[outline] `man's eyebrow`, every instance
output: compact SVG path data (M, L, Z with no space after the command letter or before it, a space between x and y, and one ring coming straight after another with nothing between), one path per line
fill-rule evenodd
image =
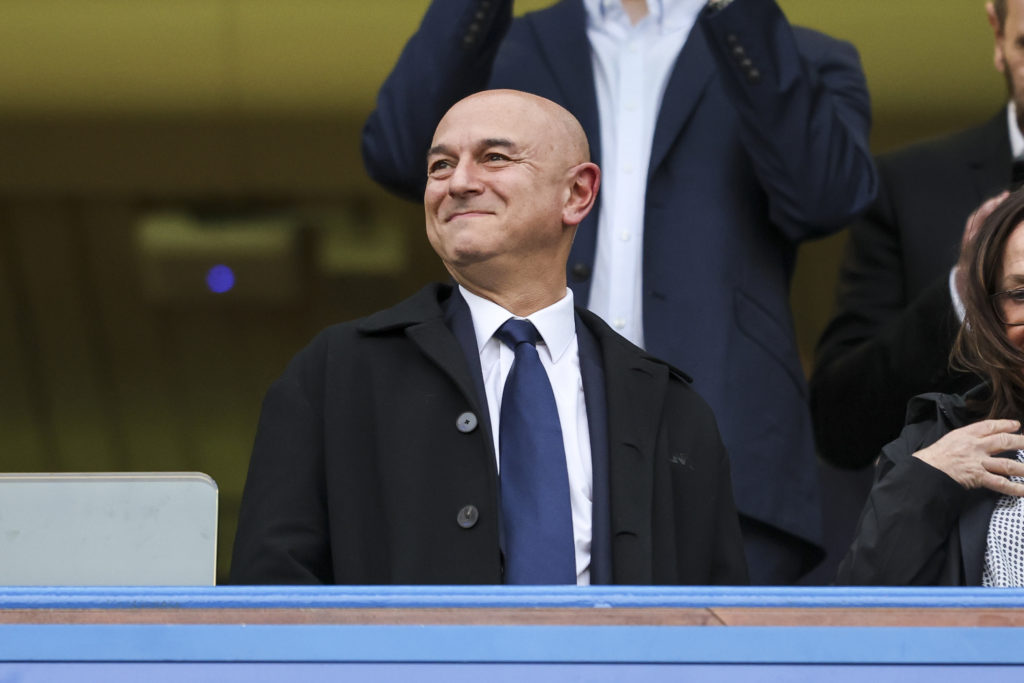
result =
M1024 274L1020 273L1011 273L1003 277L1003 286L1009 289L1009 288L1018 287L1024 283Z
M517 145L511 140L504 138L487 138L480 141L476 146L479 150L497 147L503 148L512 151L517 149ZM435 155L444 155L453 156L454 153L450 147L443 144L432 146L427 152L426 157L429 158Z
M483 148L500 147L508 149L515 149L516 147L515 143L509 139L501 138L490 138L482 140L479 147Z
M441 145L436 145L428 149L426 156L428 158L435 155L451 155L452 153L449 147L443 144Z

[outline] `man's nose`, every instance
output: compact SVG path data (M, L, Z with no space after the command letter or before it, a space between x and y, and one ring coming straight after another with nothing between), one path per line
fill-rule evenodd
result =
M461 161L455 168L450 178L449 187L449 193L455 196L475 193L481 191L481 184L479 176L479 169L470 161Z

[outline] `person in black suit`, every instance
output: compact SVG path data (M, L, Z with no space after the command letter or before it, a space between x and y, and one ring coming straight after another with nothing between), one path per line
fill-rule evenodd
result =
M899 438L884 447L878 464L876 481L861 516L855 540L839 569L837 583L879 585L957 585L1024 586L1024 449L1024 435L1020 434L1024 408L1024 191L1017 191L991 213L965 247L958 269L965 274L960 287L966 316L953 349L958 362L984 379L985 383L963 396L930 392L911 400L906 426Z
M568 475L568 490L554 502L572 511L568 542L574 549L576 583L665 584L746 583L747 573L727 458L712 413L682 372L635 347L586 310L573 308L564 268L577 227L593 206L600 178L579 123L563 108L543 98L514 91L487 91L453 105L438 125L426 161L427 181L424 199L428 237L458 286L432 285L389 310L327 329L296 356L265 398L244 492L231 569L232 583L463 584L514 582L506 567L531 559L543 566L550 558L511 551L505 455L509 377L521 361L498 340L509 319L528 319L544 338L535 345L557 405L561 470ZM512 436L533 435L533 423Z
M977 379L950 368L949 352L960 321L954 309L951 271L969 227L978 223L968 219L977 208L984 216L994 207L985 200L997 196L1012 183L1013 159L1024 152L1020 121L1024 111L1024 48L1017 42L1024 33L1024 0L999 0L987 4L988 19L995 35L995 67L1005 75L1010 93L1009 103L988 122L941 139L920 143L880 157L877 162L881 182L877 201L863 219L853 225L840 273L836 313L819 340L810 391L816 438L822 458L843 468L862 468L873 462L883 446L900 434L909 398L926 391L963 392Z

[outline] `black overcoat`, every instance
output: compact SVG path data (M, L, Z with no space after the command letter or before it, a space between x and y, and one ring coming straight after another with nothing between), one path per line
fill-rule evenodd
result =
M366 318L328 328L295 357L265 398L244 492L231 569L232 583L447 584L496 584L502 582L497 471L492 439L486 428L467 429L466 414L487 415L465 356L444 318L444 305L453 290L445 285L431 285L401 304ZM598 342L606 387L611 580L620 584L701 584L746 582L746 567L731 489L729 463L711 411L680 372L636 348L587 311L576 312ZM463 511L470 505L475 509L471 525Z

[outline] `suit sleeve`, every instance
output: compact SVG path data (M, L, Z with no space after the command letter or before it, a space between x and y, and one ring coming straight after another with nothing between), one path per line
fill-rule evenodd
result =
M868 143L871 116L867 83L854 47L807 29L793 29L774 0L736 0L721 11L704 10L699 21L709 43L725 89L738 114L742 141L769 201L772 221L793 241L835 232L870 205L876 193L877 179Z
M230 572L231 584L310 584L333 583L323 462L321 401L314 388L322 385L322 365L312 361L318 356L312 345L297 356L280 379L271 386L264 400L242 500Z
M853 225L841 267L838 292L838 311L819 340L815 368L810 381L811 405L821 457L838 466L853 468L868 466L886 443L899 436L909 399L928 390L958 393L974 382L966 375L950 371L949 354L959 323L952 306L946 277L939 277L913 300L908 300L905 283L905 261L897 227L897 214L891 203L887 184L883 182L877 202L862 220Z
M385 187L408 199L421 200L426 177L425 159L435 128L447 109L464 97L486 87L498 48L512 21L512 0L433 0L417 32L410 38L393 70L380 89L375 108L365 124L362 137L362 152L365 165L371 177Z
M883 454L879 464L876 480L863 510L851 548L838 568L837 583L841 585L936 585L940 583L951 552L951 541L966 495L966 490L941 471L912 456L907 442L901 440L887 447L902 451L895 462Z

